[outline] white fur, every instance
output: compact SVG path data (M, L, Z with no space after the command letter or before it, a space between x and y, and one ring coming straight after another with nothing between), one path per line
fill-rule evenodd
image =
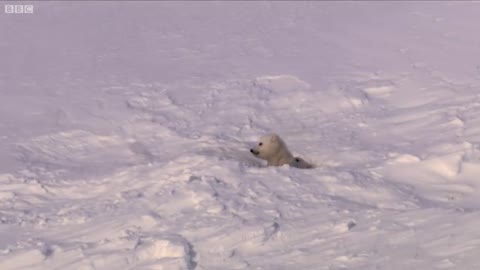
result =
M312 165L309 164L304 160L298 157L294 157L291 153L283 140L276 134L270 134L261 137L259 143L255 147L250 150L250 152L259 158L267 161L267 166L281 166L287 164L294 167L301 168L312 168Z

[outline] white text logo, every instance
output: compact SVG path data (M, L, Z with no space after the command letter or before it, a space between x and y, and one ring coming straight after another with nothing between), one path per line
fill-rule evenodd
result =
M29 14L33 14L33 5L5 5L5 13L18 14L24 14L22 13Z

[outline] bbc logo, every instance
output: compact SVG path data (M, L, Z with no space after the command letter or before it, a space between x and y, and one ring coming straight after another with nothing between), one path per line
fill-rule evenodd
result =
M5 5L5 13L22 14L33 14L33 9L34 11L33 5Z

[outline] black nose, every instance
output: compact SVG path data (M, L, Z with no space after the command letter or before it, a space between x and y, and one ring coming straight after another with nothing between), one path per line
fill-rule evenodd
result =
M254 153L254 150L252 149L249 150L251 151L249 152Z

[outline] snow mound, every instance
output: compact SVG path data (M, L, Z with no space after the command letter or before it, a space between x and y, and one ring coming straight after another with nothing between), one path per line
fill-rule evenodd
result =
M130 150L126 140L116 135L111 136L97 135L88 131L78 130L67 131L54 134L41 136L31 139L29 142L18 144L17 151L17 155L20 160L31 167L45 166L52 171L74 171L78 173L84 172L88 174L85 168L89 168L93 172L99 172L111 170L118 166L128 166L138 162L142 159Z

